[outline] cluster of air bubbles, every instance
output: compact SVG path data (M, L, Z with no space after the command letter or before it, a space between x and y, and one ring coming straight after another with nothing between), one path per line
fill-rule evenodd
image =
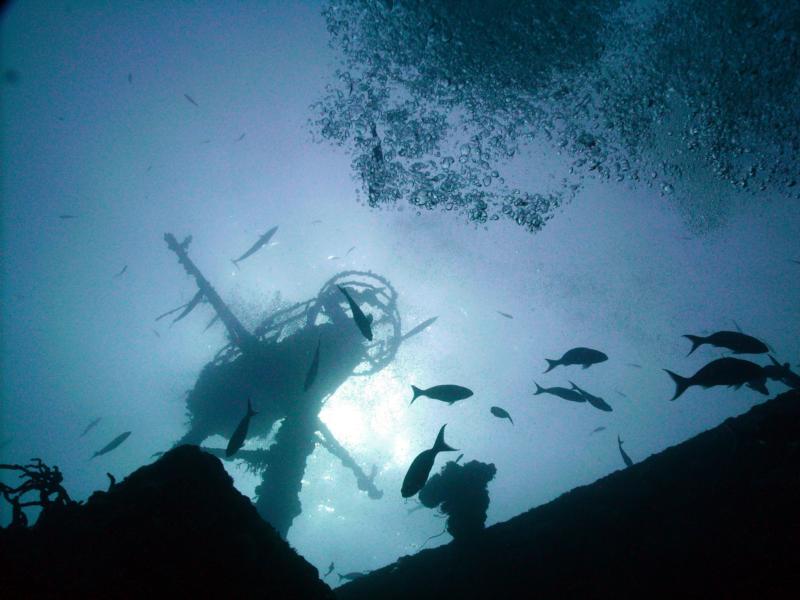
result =
M741 0L697 0L689 11L681 0L662 2L601 0L542 3L431 0L427 2L328 0L324 13L333 44L343 57L336 81L315 106L312 128L321 138L348 147L367 204L377 207L409 203L417 210L439 209L461 213L478 223L507 218L532 231L540 229L559 206L575 197L587 179L650 187L669 200L694 212L695 223L717 223L725 201L703 201L708 186L742 193L799 196L800 165L800 3ZM520 159L520 149L535 145L546 148L567 164L567 176L553 189L518 190L502 175Z

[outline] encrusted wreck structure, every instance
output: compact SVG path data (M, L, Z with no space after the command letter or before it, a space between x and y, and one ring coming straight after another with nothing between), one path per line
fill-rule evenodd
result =
M294 518L301 513L299 494L307 459L319 443L355 474L357 486L373 499L383 495L374 483L375 467L367 475L319 418L319 414L328 398L350 377L374 374L392 361L402 340L400 317L396 306L397 293L386 279L373 273L354 271L341 272L326 282L316 297L269 314L251 333L244 327L187 255L191 237L179 243L172 234L165 234L165 240L187 273L196 280L198 291L213 308L227 330L230 341L201 372L186 401L190 429L176 444L200 444L215 433L229 439L243 415L248 396L258 414L250 422L248 438L266 439L277 426L274 443L264 449L239 451L234 458L246 461L250 469L260 474L262 480L256 491L258 512L285 538ZM347 311L347 300L336 286L346 287L353 299L372 319L373 339L368 342L361 334ZM318 344L320 348L318 374L308 390L304 390L304 382ZM223 451L211 449L212 453L224 458Z

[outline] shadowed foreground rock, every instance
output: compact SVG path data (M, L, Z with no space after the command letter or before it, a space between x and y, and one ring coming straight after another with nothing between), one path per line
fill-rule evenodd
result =
M800 392L792 390L683 443L510 520L487 529L469 543L454 543L409 557L336 589L338 599L408 598L637 597L794 597L800 585Z
M317 570L297 554L257 513L249 500L235 489L220 460L192 446L182 446L169 451L155 463L142 467L108 492L95 492L85 505L74 505L46 513L32 529L0 530L0 592L4 598L53 596L83 598L143 597L146 593L160 597L207 597L216 593L225 598L333 598L329 588L319 580Z

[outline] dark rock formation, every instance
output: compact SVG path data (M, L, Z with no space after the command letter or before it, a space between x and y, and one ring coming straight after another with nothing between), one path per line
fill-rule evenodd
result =
M501 524L486 529L465 544L456 542L409 557L336 589L339 599L407 598L640 597L793 597L800 584L800 390L786 393L685 442Z
M107 492L95 492L84 506L75 504L46 511L32 529L0 530L0 589L4 598L41 597L109 598L154 596L205 597L219 593L220 597L333 598L330 589L319 580L317 570L297 554L257 513L249 499L237 492L219 460L193 446L180 446L164 454L157 462L141 468Z

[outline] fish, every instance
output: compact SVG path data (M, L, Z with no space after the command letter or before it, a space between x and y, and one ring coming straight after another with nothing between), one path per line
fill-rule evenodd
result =
M789 362L781 364L771 355L769 355L772 364L762 368L766 378L780 381L788 386L796 389L800 388L800 376L791 371Z
M243 445L246 438L250 420L257 412L253 411L250 399L248 397L247 406L247 412L238 425L230 439L225 452L226 457L232 457Z
M372 320L372 316L367 317L364 314L345 289L337 285L338 288L346 298L353 314L353 318L360 331L365 338L370 341L373 339L373 334L371 328Z
M127 78L129 84L132 84L132 73L129 72Z
M623 460L627 467L633 466L633 461L624 450L622 446L624 442L621 440L618 434L618 445L619 451Z
M236 140L233 141L238 142L242 140L243 140L246 134L244 131Z
M348 256L356 247L357 246L353 246L349 248L345 254L345 256Z
M422 332L435 322L438 318L438 315L428 319L413 328L408 332L401 337L401 341L404 341L415 335Z
M436 400L446 402L451 405L455 402L472 396L473 392L469 388L451 384L438 385L424 390L412 385L413 396L410 405L420 396L424 396Z
M203 294L202 290L198 290L194 297L186 304L184 310L171 322L174 323L182 319L190 313L200 302L203 298Z
M792 259L790 259L792 263L799 264L800 266L800 260Z
M319 363L319 359L320 345L321 341L318 337L318 342L316 348L312 361L305 378L304 385L304 391L308 391L308 390L313 384L316 378L318 370Z
M599 426L592 430L592 431L590 434L590 435L606 430L606 427L604 426Z
M607 360L608 356L604 353L593 349L582 347L577 347L569 350L559 359L555 360L549 359L545 359L549 365L545 373L550 371L557 366L562 365L582 365L585 370L590 366Z
M334 564L334 562L332 561L329 566L327 571L326 572L323 576L324 577L326 577L330 575L333 571L335 567Z
M151 329L152 331L156 336L156 337L161 338L160 334L159 333L156 329Z
M119 272L114 275L114 277L118 277L122 275L127 271L128 265L126 264Z
M413 496L425 486L430 472L432 468L437 454L444 451L458 451L446 444L444 438L445 424L441 428L438 434L433 447L420 453L412 462L404 478L401 489L401 493L402 497L407 498Z
M740 332L732 331L719 331L707 336L686 335L682 336L692 341L692 347L687 356L692 354L700 345L708 344L732 350L733 354L759 354L769 352L768 347L761 341L756 338Z
M581 394L575 390L562 387L543 388L534 382L537 388L533 395L537 395L545 393L553 395L569 401L578 402L585 402L586 398Z
M184 94L184 97L191 103L197 107L199 107L199 106L195 100L190 96L188 94Z
M507 411L500 407L492 406L489 411L495 416L502 419L508 419L513 426L513 420Z
M347 581L351 581L365 576L369 574L369 572L351 572L345 574L337 573L340 582L344 580Z
M238 262L239 262L249 257L261 248L268 243L277 230L277 225L261 236L246 252L236 259L231 259L231 262L239 269Z
M311 224L319 224L323 222L323 221L319 219L316 219L311 221Z
M624 393L621 391L617 389L613 390L619 395L622 397L627 398L629 397Z
M587 392L575 384L571 381L568 382L572 385L572 389L578 392L585 397L586 401L597 409L607 412L613 411L613 408L603 399Z
M60 219L64 220L75 219L79 217L77 215L69 214L60 214L59 217Z
M498 310L497 313L504 317L508 319L512 319L514 318L512 315Z
M79 437L83 437L100 422L101 418L102 417L98 417L91 421L86 427Z
M745 384L765 395L768 393L765 384L766 377L761 366L746 360L730 357L724 357L713 361L704 366L690 377L682 377L669 370L664 369L676 384L676 390L674 396L669 400L674 401L690 387L697 385L706 388L722 385L738 388Z
M90 460L96 457L107 453L113 450L123 443L130 435L132 432L128 431L119 435L110 442L105 446L93 454Z
M219 314L215 314L212 318L207 324L203 331L205 332L206 331L210 328L220 319Z
M639 368L639 369L643 368L641 364L635 363L626 363L628 367L629 366L635 368Z

